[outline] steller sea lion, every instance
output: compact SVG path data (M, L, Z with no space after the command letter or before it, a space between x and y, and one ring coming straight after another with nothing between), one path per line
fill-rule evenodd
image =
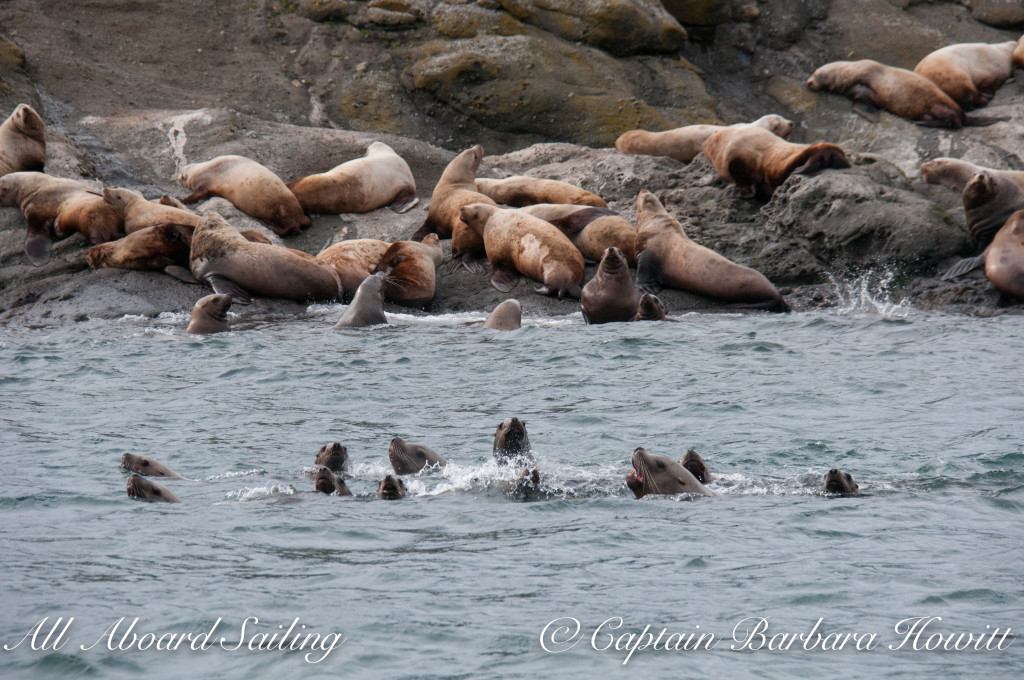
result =
M277 175L256 161L237 155L218 156L206 162L189 164L179 174L177 180L181 186L193 190L192 194L181 200L187 204L194 203L214 195L225 198L245 213L268 224L274 232L281 236L299 233L301 229L310 226L311 220L305 215L299 202L291 191Z
M809 145L791 143L758 126L746 124L723 128L709 136L703 147L704 152L721 176L736 184L724 193L726 197L769 199L775 190L792 174L804 174L823 169L850 167L843 150L835 145L821 142Z
M987 251L995 236L1016 211L1024 209L1024 172L983 170L974 175L966 184L961 195L961 201L964 208L967 228L975 240L976 256L959 261L941 276L945 280L955 278L985 264Z
M45 125L38 113L32 107L21 103L0 126L0 176L15 172L32 171L43 172L46 160Z
M682 493L690 493L711 496L721 495L706 488L689 470L679 463L665 456L652 455L642 447L635 450L631 458L632 468L627 474L626 483L637 499L654 494L672 495Z
M663 303L657 296L650 293L643 293L640 298L637 313L633 320L636 321L663 321L667 319L666 311Z
M837 469L832 469L825 475L823 492L831 494L854 495L859 495L859 485L855 482L850 474Z
M714 476L708 471L706 463L697 451L690 449L679 462L685 468L702 484L708 484L714 481Z
M549 223L514 209L501 209L489 204L475 203L461 207L461 219L475 232L482 236L488 259L492 265L491 285L503 292L509 292L517 282L520 273L542 283L535 291L544 295L579 298L584 269L583 258L579 251L563 233Z
M427 234L421 242L411 241L399 241L391 244L381 258L372 273L382 272L386 275L384 293L386 300L406 306L425 308L433 301L435 293L436 269L441 264L443 256L439 240L436 234Z
M1024 299L1024 209L1013 214L996 234L988 250L985 260L985 274L995 287L1002 292L1020 299Z
M534 460L528 435L524 422L516 417L510 417L499 423L495 431L492 454L495 461L500 465L524 464L528 463L532 464Z
M618 248L611 247L606 250L595 275L583 288L581 294L581 308L585 322L591 324L632 321L636 315L638 307L637 292L632 280L625 257Z
M361 327L384 324L388 323L383 310L384 296L385 274L382 272L367 276L359 286L351 302L338 321L334 328Z
M445 458L428 447L420 444L409 443L398 437L394 437L390 442L388 452L390 462L396 474L400 475L415 474L428 467L444 467L447 463Z
M148 476L163 477L177 479L185 479L183 477L166 466L151 458L125 453L121 459L121 467L128 470Z
M316 256L318 262L331 266L336 270L341 280L346 297L351 297L365 278L372 274L383 256L387 251L391 244L375 239L354 239L340 242L325 249Z
M386 206L399 213L404 213L417 204L415 179L407 163L387 144L375 141L369 145L364 157L345 162L324 173L311 175L288 183L287 187L292 191L306 214L364 213Z
M713 125L692 125L661 132L650 132L642 130L631 130L624 133L615 141L615 149L625 153L660 156L667 156L686 163L691 162L702 150L704 143L711 134L727 126ZM783 139L788 139L794 128L794 123L780 116L771 114L750 123L768 130Z
M161 271L186 283L199 283L188 268L194 227L186 224L164 223L138 230L117 240L93 246L86 250L86 259L92 269L115 268L149 271Z
M318 467L314 476L314 487L317 492L328 494L334 493L339 496L352 496L351 492L348 488L343 479L339 477L330 469L324 466Z
M638 196L637 240L638 266L635 285L643 292L655 292L663 286L696 293L725 302L763 307L772 311L788 311L788 306L779 292L760 272L733 262L715 252L696 243L687 237L678 221L671 217L653 194L643 189Z
M920 169L922 179L925 183L941 185L958 192L962 192L968 181L979 172L990 169L955 158L941 157L921 164Z
M224 294L214 294L203 297L196 302L191 314L190 322L186 330L186 334L210 334L231 331L226 315L232 303L232 296Z
M348 462L347 448L342 444L335 442L331 442L321 447L316 454L315 463L338 473L342 473L346 470Z
M92 245L114 240L123 236L123 219L120 211L105 202L100 195L80 181L52 177L38 172L15 172L0 177L0 206L20 208L28 224L24 246L25 252L32 265L39 266L48 263L53 242L69 237L76 232L81 233Z
M407 494L407 490L405 485L399 477L392 475L386 475L379 483L377 491L377 496L382 499L387 500L396 500L404 498Z
M134 474L129 477L126 485L126 489L128 497L144 500L162 501L172 503L180 503L180 499L166 488L149 480L138 474Z
M1003 83L1013 75L1012 56L1017 43L1012 41L992 44L982 43L965 43L950 45L930 53L915 66L914 72L929 79L965 110L986 106Z
M145 199L141 193L127 189L114 189L104 188L102 194L104 200L119 210L124 215L124 232L129 235L139 230L163 223L172 223L189 225L194 227L199 225L200 216L192 212Z
M606 248L614 246L620 249L631 267L636 266L635 249L635 231L632 224L610 209L587 206L577 206L561 204L539 204L522 208L522 212L546 221L554 225L568 237L586 259L596 262L600 262Z
M499 204L515 207L521 207L538 204L564 204L583 205L607 208L607 203L598 195L566 182L525 176L514 176L502 179L477 178L475 182L477 191L487 196Z
M510 299L501 303L492 311L483 324L483 328L499 330L515 330L521 328L522 306L518 300L514 299Z

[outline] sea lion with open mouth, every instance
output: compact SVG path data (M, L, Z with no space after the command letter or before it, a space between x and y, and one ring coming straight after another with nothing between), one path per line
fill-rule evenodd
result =
M627 475L626 484L638 499L648 495L660 494L665 495L688 493L710 496L721 495L708 489L688 470L679 463L665 456L652 455L641 447L636 449L632 456L632 468Z

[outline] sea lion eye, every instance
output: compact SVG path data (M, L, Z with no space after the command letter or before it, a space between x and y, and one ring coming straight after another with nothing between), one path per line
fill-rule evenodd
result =
M141 466L145 467L149 465L149 461L148 460L144 460L141 462Z
M658 469L664 469L664 463L663 463L659 461L657 464Z
M421 458L425 458L425 454L422 452L418 452L419 457Z

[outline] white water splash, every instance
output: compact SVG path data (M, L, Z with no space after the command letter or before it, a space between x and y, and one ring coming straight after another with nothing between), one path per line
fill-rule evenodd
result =
M184 129L188 123L197 121L208 124L213 120L205 108L197 110L171 117L163 122L160 127L169 126L167 134L171 151L175 160L176 170L175 175L180 174L181 170L188 164L184 151L187 141L187 136Z
M243 502L261 500L284 496L294 496L297 492L290 484L272 484L263 487L245 488L227 493L225 500Z
M905 318L911 309L909 300L904 298L894 302L890 289L895 278L895 271L884 269L880 271L871 271L858 275L851 280L837 278L831 274L827 274L834 289L834 294L837 299L837 312L844 316L876 316L888 319Z
M210 476L205 478L207 481L251 476L261 476L267 474L267 470L260 468L254 468L249 470L223 473L224 474Z

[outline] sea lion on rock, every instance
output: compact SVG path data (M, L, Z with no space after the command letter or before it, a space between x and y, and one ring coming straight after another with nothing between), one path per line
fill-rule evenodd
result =
M111 268L129 269L145 271L161 271L186 283L199 283L188 268L194 227L186 224L165 223L141 229L114 241L97 245L86 250L86 259L92 269Z
M663 303L657 296L650 293L644 293L640 298L637 313L633 320L636 321L663 321L667 319L666 311Z
M287 187L292 191L306 214L317 214L364 213L386 206L399 213L404 213L417 204L415 179L407 163L389 146L381 142L373 142L368 147L364 157L345 162L324 173L311 175L288 183Z
M34 171L43 172L46 160L45 124L37 112L32 107L20 103L0 127L0 176L15 172Z
M189 325L185 332L189 334L210 334L229 331L230 327L226 315L232 303L232 296L225 294L212 294L204 297L197 301L192 311Z
M92 245L107 242L124 236L121 212L106 202L84 182L53 177L39 172L15 172L0 177L0 206L20 208L28 224L24 246L26 255L33 265L40 266L48 263L53 242L69 237L76 232L81 233Z
M377 496L382 499L387 500L396 500L404 498L407 494L407 490L405 485L401 479L393 475L386 475L379 483L377 491Z
M637 240L638 266L635 285L643 292L656 293L662 286L695 293L726 302L761 307L773 311L788 311L788 306L779 292L760 272L733 262L715 252L696 243L687 237L678 221L670 216L656 197L644 189L638 195Z
M398 437L394 437L390 443L388 451L389 459L396 474L400 475L415 474L427 467L444 467L447 463L445 458L428 447L420 444L410 443Z
M632 468L627 475L626 484L638 500L646 495L659 494L670 495L684 493L700 494L708 496L721 495L708 489L688 470L679 463L665 456L652 455L642 448L637 448L632 455Z
M372 274L383 256L387 251L391 244L375 239L354 239L340 242L325 249L316 256L317 261L330 266L334 268L340 276L346 296L353 295L365 278Z
M386 275L384 293L386 300L402 305L421 308L429 306L435 297L436 269L442 263L443 255L439 240L436 234L427 234L421 242L411 241L399 241L391 244L381 258L372 273L382 272Z
M194 232L190 256L191 271L196 278L212 286L217 293L230 294L238 304L249 304L250 293L264 297L289 299L299 302L340 300L342 295L341 281L333 268L300 256L286 248L250 242L217 213L204 214Z
M1013 214L995 236L988 250L985 260L985 274L996 288L1002 292L1020 299L1024 299L1024 210Z
M341 473L346 470L348 462L348 456L346 446L336 442L331 442L321 447L316 454L315 463L320 466L323 466L337 473Z
M961 201L965 212L966 224L975 241L976 255L959 261L941 276L945 280L955 278L985 264L987 251L996 234L1016 211L1024 209L1024 172L983 170L970 177L962 192Z
M914 72L925 77L934 83L965 110L986 106L1003 83L1013 76L1012 56L1017 43L1012 41L992 44L982 43L965 43L950 45L930 53L915 66Z
M495 431L492 454L495 461L500 465L530 463L534 461L528 434L524 422L516 417L510 417L499 423Z
M791 143L758 126L748 124L723 128L709 136L703 147L703 151L721 176L736 184L724 193L726 197L769 199L777 188L792 174L805 174L824 169L850 167L843 150L836 145L820 142L808 145Z
M539 204L522 208L522 212L537 217L554 225L568 237L586 259L596 262L600 262L606 248L614 246L620 249L631 267L636 266L635 249L635 231L632 224L610 209L587 206L578 206L559 204Z
M625 257L618 248L612 247L606 250L595 275L583 288L581 294L581 308L585 322L591 324L632 321L636 315L638 307L637 292L632 280Z
M172 503L180 503L180 499L166 488L149 480L138 474L134 474L129 477L126 485L126 489L128 497L144 500L162 501Z
M163 223L187 224L193 227L198 226L201 217L195 213L148 200L140 193L129 189L114 189L104 188L102 194L104 200L119 210L124 215L124 231L128 235L142 229Z
M475 182L477 190L499 204L515 207L520 207L538 204L564 204L583 205L607 208L607 203L598 195L566 182L525 176L513 176L505 179L478 178Z
M299 202L291 191L277 175L257 162L241 156L229 155L217 157L202 163L189 164L179 174L177 180L180 185L194 191L181 201L187 204L194 203L214 195L225 198L245 213L270 225L273 231L281 236L299 233L301 229L310 226L311 220L305 215Z
M726 126L712 125L704 125L686 126L662 132L650 132L643 130L631 130L624 133L616 140L615 147L618 151L626 153L670 157L685 163L690 163L702 150L704 143L710 135ZM788 139L794 128L794 123L780 116L771 114L750 123L768 130L783 139Z
M859 495L859 485L855 482L850 474L837 469L832 469L825 475L823 492L831 494L854 495Z
M122 457L120 464L122 468L138 473L149 476L161 477L177 479L185 479L183 477L172 470L168 467L151 458L125 453Z
M535 291L544 295L579 298L584 269L583 258L579 251L563 233L549 223L514 209L501 209L489 204L473 203L462 207L460 213L463 221L475 232L482 236L488 259L492 265L491 285L503 292L509 292L517 282L520 273L542 283Z
M385 275L381 272L367 277L359 286L351 302L336 324L334 328L361 327L384 324L388 323L383 310L384 297Z
M492 311L483 324L483 328L499 330L515 330L521 328L522 306L518 300L510 299L501 303Z
M706 463L697 451L690 449L679 462L685 468L702 484L708 484L714 481L714 476L708 471Z
M922 179L925 183L941 185L958 192L962 192L968 181L979 172L990 169L955 158L941 157L921 164L920 169Z
M326 467L320 466L317 470L314 477L314 487L316 491L327 494L334 493L339 496L352 496L351 492L348 488L343 479L339 478L333 471Z

